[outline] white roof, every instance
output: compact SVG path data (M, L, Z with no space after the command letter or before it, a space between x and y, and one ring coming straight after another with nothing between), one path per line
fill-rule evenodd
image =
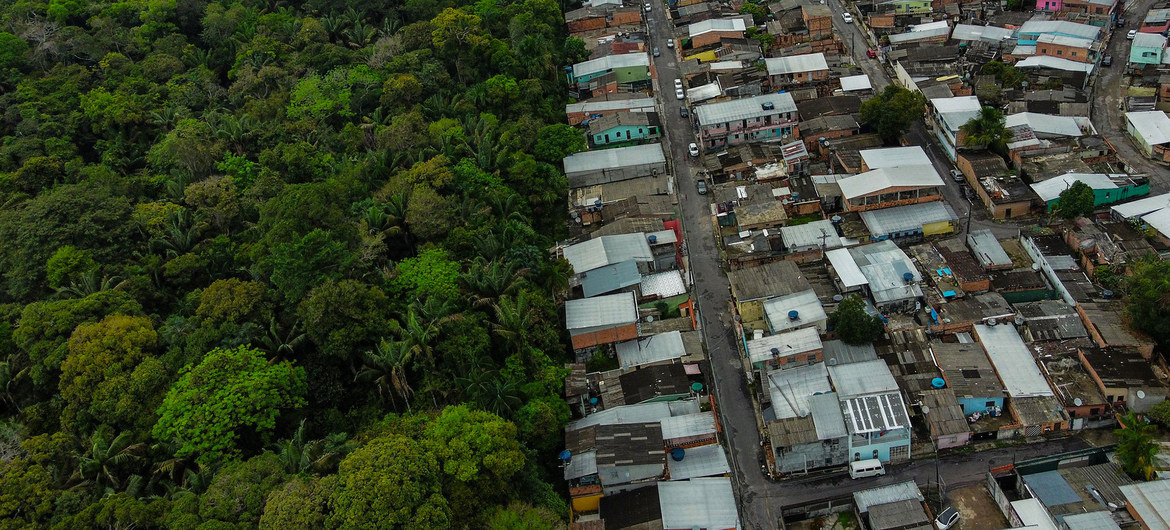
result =
M1170 193L1155 195L1113 206L1110 211L1115 215L1124 219L1128 219L1141 216L1165 208L1170 207Z
M805 291L770 299L763 304L763 308L770 327L774 334L820 322L828 318L818 297L814 291L810 289ZM790 320L789 311L798 311L798 316L797 320Z
M682 461L676 461L672 458L667 459L671 481L685 480L693 478L727 475L730 471L728 460L725 452L720 444L710 444L686 449Z
M930 160L921 146L901 147L869 149L858 151L867 167L872 170L877 168L922 165L931 165Z
M1128 503L1131 510L1135 511L1150 528L1170 528L1170 481L1164 480L1159 480L1148 482L1141 482L1129 485L1123 485L1119 488Z
M589 101L574 103L566 105L566 114L570 114L582 112L597 112L626 109L641 109L654 110L655 106L655 102L653 98L635 98L633 99L598 101Z
M925 225L939 222L956 220L957 216L951 207L944 201L932 201L920 203L860 212L859 215L869 231L874 236L879 237L902 232L921 230Z
M1051 115L1028 112L1024 112L1005 116L1005 127L1028 126L1035 132L1044 134L1077 137L1084 135L1075 118L1067 116Z
M1058 530L1058 528L1052 521L1047 511L1039 499L1035 498L1029 498L1011 502L1011 508L1018 515L1022 525L1020 528L1025 528L1029 530Z
M795 55L791 56L766 58L767 71L768 75L778 75L825 70L829 68L823 53L813 53L811 54Z
M716 432L716 420L713 411L707 411L668 417L660 420L663 440L674 440L682 438L689 438L711 434Z
M1059 198L1060 193L1066 190L1074 183L1078 181L1082 182L1094 189L1114 189L1118 187L1107 174L1100 174L1068 173L1031 185L1036 194L1045 202Z
M918 283L922 281L922 276L908 256L892 240L884 240L876 243L848 249L861 272L867 280L872 298L876 304L921 297L922 293ZM907 274L911 275L909 284L905 279Z
M1065 527L1069 530L1121 530L1121 528L1108 511L1094 511L1084 513L1072 514L1063 516L1063 522Z
M1049 43L1064 46L1083 48L1087 48L1091 47L1094 41L1093 39L1055 34L1042 34L1037 39L1037 43Z
M686 91L686 98L692 103L696 103L708 100L720 96L722 92L718 82L712 82L707 84L692 88Z
M1094 67L1093 63L1084 63L1056 57L1039 55L1028 57L1014 64L1018 68L1029 68L1033 67L1042 68L1049 68L1067 71L1082 71L1087 73L1092 71Z
M566 329L571 331L599 327L606 327L630 324L638 321L638 312L633 293L628 292L609 295L565 301L566 319Z
M1154 110L1155 111L1133 112L1126 113L1126 117L1129 123L1141 136L1142 140L1152 146L1170 142L1170 119L1164 111Z
M868 513L868 507L905 500L914 500L923 501L924 497L914 480L909 480L904 482L858 491L853 493L854 504L860 513Z
M1061 20L1040 20L1034 19L1028 21L1021 25L1018 32L1020 34L1041 34L1050 33L1067 35L1091 39L1096 39L1100 31L1100 27Z
M582 152L569 155L563 159L563 164L566 174L612 169L650 164L664 164L666 159L661 146L658 142L649 144Z
M817 328L809 327L790 332L773 335L747 341L748 358L753 364L763 362L776 357L780 358L798 355L822 349L823 346ZM779 352L774 356L772 352L773 348Z
M637 423L649 423L660 422L664 419L673 417L700 413L700 407L697 401L693 399L668 402L656 402L619 406L599 411L583 418L569 422L565 431L576 431L587 427L601 425L615 425Z
M1166 46L1167 38L1157 33L1145 33L1139 32L1134 38L1131 43L1131 47L1137 47L1161 49Z
M1162 209L1142 216L1141 220L1159 232L1164 235L1170 235L1170 209Z
M677 359L686 354L680 330L650 336L645 338L617 343L615 347L621 368L629 368L652 363Z
M784 112L794 112L798 109L790 93L786 93L780 94L768 94L716 103L701 105L694 109L694 114L700 125L709 125L741 120L753 119ZM763 110L763 103L772 103L774 108L770 110Z
M668 298L686 293L687 289L680 270L668 270L661 272L642 276L640 285L640 289L643 296L647 296L656 295L661 298Z
M839 364L835 366L828 366L829 377L840 399L844 399L864 395L893 392L898 392L898 385L886 362L882 358L855 363Z
M646 53L628 53L630 54L609 55L575 64L573 67L573 77L579 77L618 68L641 66L650 67L650 55Z
M715 61L706 63L709 70L736 70L745 68L743 61Z
M569 262L578 275L608 265L626 261L651 262L655 258L648 244L646 233L633 233L603 236L563 248L564 258Z
M596 451L590 451L578 454L573 454L570 463L564 469L563 475L565 480L570 480L596 474L597 472Z
M872 89L872 83L867 74L859 74L861 75L848 76L840 78L842 90L846 92L862 90L868 90Z
M951 30L946 20L924 24L912 25L907 32L887 36L890 42L894 44L926 39L934 37L949 35Z
M746 30L746 26L742 18L712 18L688 25L688 32L691 37L714 31L729 32L733 32L737 31L741 32Z
M972 231L968 233L967 240L972 253L983 267L996 266L1007 266L1012 264L1012 260L999 242L994 233L988 229Z
M831 392L832 388L828 378L828 373L823 362L786 369L769 371L767 374L769 394L774 415L776 419L804 417L810 414L810 398L817 393Z
M1008 323L993 326L979 325L974 326L974 330L1010 397L1014 398L1049 396L1054 396L1053 392L1037 365L1031 353L1012 324Z
M941 98L930 98L930 102L951 132L957 132L962 125L966 124L969 120L978 116L982 107L976 96L965 96L961 97Z
M724 529L740 528L737 512L737 507L730 479L726 477L714 477L710 478L696 478L685 481L658 482L658 495L663 528L673 529L688 528Z
M841 239L837 234L836 230L831 221L827 220L819 220L813 222L792 226L785 226L780 228L780 233L783 243L790 249L820 248L829 249L842 247Z
M932 165L920 165L916 166L904 166L876 169L839 180L838 184L845 199L851 199L876 193L889 188L898 187L917 187L944 186L943 182Z
M1004 28L995 26L984 26L964 24L957 24L952 33L951 38L957 40L981 40L993 43L998 43L1014 36L1014 30Z
M843 248L833 250L826 253L826 256L843 285L847 288L868 284L868 280L862 272L848 249Z

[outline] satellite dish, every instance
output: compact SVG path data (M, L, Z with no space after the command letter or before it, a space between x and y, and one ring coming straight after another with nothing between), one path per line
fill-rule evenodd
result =
M1080 406L1084 403L1083 402L1081 398L1074 398L1074 401L1073 399L1074 406Z
M1145 399L1146 395L1144 391L1139 389L1136 393L1138 399Z
M930 410L929 406L925 405L924 405L921 407L923 414L929 414Z

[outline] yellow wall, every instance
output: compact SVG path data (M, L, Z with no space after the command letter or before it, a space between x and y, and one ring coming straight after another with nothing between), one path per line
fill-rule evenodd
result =
M588 496L576 497L572 499L572 509L576 512L591 512L599 510L599 503L603 495L600 494L592 496Z
M698 59L700 62L704 62L715 61L717 58L714 50L709 50L685 57L684 60Z
M923 225L923 232L926 236L950 233L955 229L950 221L939 221L941 222L932 223Z
M764 314L762 301L756 300L737 304L737 308L741 317L741 323L746 327L754 329L767 329L767 326Z

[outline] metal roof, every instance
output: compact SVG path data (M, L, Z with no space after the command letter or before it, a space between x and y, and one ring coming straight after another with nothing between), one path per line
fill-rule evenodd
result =
M655 109L655 102L653 98L635 98L631 99L596 101L589 101L567 104L565 108L566 114L570 114L582 112L597 112L628 109L640 109L652 111Z
M861 75L848 76L840 78L840 83L843 91L847 92L863 90L869 90L873 88L871 81L867 74L859 74Z
M728 271L727 275L731 290L736 302L741 304L745 302L773 297L786 295L805 290L809 284L795 262L787 260L782 260L757 266Z
M926 39L941 36L946 36L950 34L951 29L946 20L923 24L911 25L907 31L903 33L890 35L888 36L890 43L895 44Z
M810 399L814 394L832 392L832 388L828 379L828 373L824 362L780 370L771 370L767 375L771 403L775 418L780 419L808 416L811 412Z
M737 507L730 479L725 477L716 478L696 478L685 481L658 482L660 509L662 516L662 527L671 529L686 528L726 529L739 528L740 524L737 513Z
M1024 475L1020 477L1032 492L1044 505L1049 507L1080 502L1081 498L1058 471L1053 470L1037 473Z
M566 174L619 168L650 164L664 164L666 159L661 146L658 142L648 144L592 151L588 151L572 154L562 159Z
M914 499L907 499L890 503L870 505L868 512L870 527L875 530L896 529L921 530L927 530L935 528L925 511L921 502Z
M1055 395L1040 371L1031 353L1011 323L993 326L979 325L974 326L974 331L985 350L1005 388L1012 398Z
M1143 141L1150 145L1157 145L1170 142L1170 119L1164 111L1154 110L1153 111L1135 112L1126 113L1126 118L1129 124L1140 134Z
M1124 495L1131 511L1136 512L1143 522L1151 528L1170 528L1170 481L1164 480L1152 481L1120 486L1120 490Z
M1009 266L1013 263L1010 257L1003 248L998 239L989 229L972 231L968 233L967 243L975 257L984 268Z
M1084 135L1080 126L1073 117L1024 112L1005 116L1005 127L1013 127L1025 125L1031 128L1034 132L1044 134L1075 137L1079 137Z
M566 319L566 329L571 331L599 327L617 326L635 323L638 319L638 311L633 293L618 294L571 300L565 301Z
M585 297L591 297L612 292L630 286L639 284L641 280L641 275L636 261L628 260L593 269L581 277L581 283Z
M945 185L933 165L915 165L875 169L846 178L838 180L837 184L840 188L844 198L851 199L881 192L887 189L897 187L920 187L941 186Z
M791 94L786 93L780 94L768 94L716 103L701 105L694 109L694 114L700 125L722 124L733 121L753 119L786 112L796 112L797 108ZM763 103L772 103L774 109L768 110L763 109Z
M572 455L569 464L565 466L563 475L565 480L570 480L596 474L597 470L596 451L588 451L588 452Z
M712 82L707 84L692 88L686 91L685 95L692 104L697 103L718 97L722 94L721 88L717 82Z
M577 420L571 421L565 428L566 432L580 430L591 426L636 423L659 422L666 418L690 414L696 414L700 412L700 407L695 399L667 402L656 402L619 406L599 411Z
M692 37L713 31L732 32L738 31L741 32L746 30L746 26L742 18L713 18L694 23L688 26L688 34Z
M995 26L983 26L964 24L957 24L952 33L951 38L955 40L964 41L981 40L992 43L999 43L1003 41L1014 37L1014 30Z
M1168 39L1157 33L1145 33L1139 32L1134 38L1131 43L1131 47L1139 47L1160 49L1165 48Z
M962 409L959 405L956 396L951 388L924 390L920 397L925 410L930 409L924 414L929 425L933 436L942 436L967 433L971 430Z
M712 434L716 432L716 421L713 410L664 418L660 420L663 440L673 440L696 437Z
M874 301L879 304L909 298L916 298L923 295L918 283L922 282L922 276L906 254L890 240L884 240L872 244L848 249L855 262L867 281ZM907 273L913 276L908 284L905 278Z
M643 276L641 280L641 292L643 296L648 296L655 295L661 298L667 298L687 293L687 289L680 270L669 270L649 275Z
M1069 515L1064 515L1063 520L1064 526L1069 530L1122 530L1117 522L1113 519L1108 511L1095 511L1091 512Z
M631 368L652 363L677 359L686 354L680 330L653 335L645 338L617 343L615 347L621 368Z
M1010 503L1012 511L1017 514L1022 524L1022 528L1027 528L1030 530L1058 530L1058 528L1053 522L1050 516L1039 499L1033 498L1028 498L1017 501L1013 501Z
M693 478L725 475L731 472L726 453L720 444L710 444L686 449L682 461L676 461L672 458L667 461L671 481L684 480Z
M844 415L840 403L838 395L832 391L827 393L815 394L809 398L809 410L814 423L816 433L819 440L829 440L842 438L848 435L844 420Z
M973 118L978 116L983 107L976 96L961 96L963 97L933 98L928 100L939 116L952 132L958 131L960 127Z
M1054 34L1042 34L1037 39L1037 43L1053 44L1072 47L1083 48L1087 49L1092 46L1094 39Z
M871 234L876 237L881 237L902 232L922 230L923 226L934 223L957 220L957 216L947 202L939 201L928 202L873 210L862 211L859 215Z
M1170 235L1170 209L1163 209L1142 216L1141 220L1148 225L1164 235Z
M1018 31L1019 34L1061 34L1096 40L1101 28L1096 26L1061 20L1043 20L1033 19L1022 24Z
M649 54L645 53L628 53L630 54L609 55L575 64L573 67L573 77L580 77L600 72L603 72L618 68L643 66L648 68L651 64Z
M781 57L771 57L765 59L768 75L780 75L827 70L828 66L824 53L813 53L809 54L796 55Z
M823 357L828 364L848 364L874 360L878 358L875 347L870 343L858 345L851 345L839 340L830 340L823 343Z
M896 380L884 360L877 359L869 361L832 366L828 366L827 370L836 392L842 399L865 395L895 392L899 389Z
M765 362L770 359L799 355L820 350L822 345L817 328L809 327L790 332L773 335L747 341L747 351L749 359L753 363ZM773 354L772 350L777 350L777 354Z
M853 493L854 505L861 514L867 513L871 506L906 500L915 500L922 502L924 498L920 489L912 479L901 483L858 491Z
M820 249L827 250L841 247L842 243L832 222L828 220L820 220L800 225L780 227L780 234L784 245L792 251L811 249Z
M862 396L847 399L841 402L844 411L845 423L851 433L858 434L876 432L880 433L896 429L909 429L910 425L909 416L900 392L891 392L883 394Z
M647 235L643 233L632 233L604 236L568 246L563 249L564 258L568 261L576 273L587 275L596 269L610 265L627 261L642 262L651 262L654 258L648 242Z
M799 328L825 320L827 315L815 291L811 289L771 299L765 302L763 306L766 318L773 333ZM789 311L798 311L797 319L790 319Z
M1028 57L1014 64L1018 68L1049 68L1067 71L1079 71L1087 73L1091 72L1094 67L1094 63L1083 63L1066 59L1048 56L1039 55Z
M852 255L849 249L842 248L827 252L826 255L841 282L847 288L868 284L868 280L862 272Z
M931 162L922 147L918 146L866 149L858 152L867 167L871 170L880 168L908 166L931 165Z
M1165 208L1170 207L1170 193L1154 195L1136 200L1112 206L1111 211L1115 217L1119 217L1123 219L1129 219L1147 214Z
M1118 187L1113 181L1110 174L1095 173L1091 174L1081 173L1066 173L1032 185L1033 191L1045 202L1059 198L1060 193L1066 190L1074 183L1079 181L1096 190L1101 189L1114 189Z

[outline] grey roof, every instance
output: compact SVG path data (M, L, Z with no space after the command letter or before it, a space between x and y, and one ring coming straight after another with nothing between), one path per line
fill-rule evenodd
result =
M1040 34L1049 33L1071 35L1095 40L1100 32L1100 28L1096 26L1060 20L1049 20L1033 19L1024 23L1018 30L1018 34Z
M807 288L808 283L795 262L786 260L782 260L757 266L728 271L727 276L737 303L786 295L801 291Z
M991 43L999 43L1014 36L1014 30L995 26L983 26L964 24L957 24L954 28L950 38L961 41L982 40Z
M920 489L912 479L901 483L858 491L853 493L854 505L860 513L867 513L871 506L906 500L915 500L921 503L925 500Z
M1111 211L1114 216L1124 219L1129 219L1151 213L1165 208L1170 207L1170 193L1154 195L1136 200L1112 206Z
M908 231L921 231L925 225L940 222L957 220L957 216L951 207L945 201L931 201L929 202L871 210L862 211L859 215L872 235L876 237L881 237Z
M1121 530L1121 528L1108 511L1095 511L1091 512L1069 515L1064 515L1063 520L1064 526L1069 530Z
M661 146L658 142L640 145L582 152L569 155L562 160L566 174L593 171L651 164L664 164L666 159Z
M822 345L817 328L809 327L747 341L747 352L749 359L753 364L767 361L774 358L781 358L807 354L821 349Z
M874 360L878 359L877 353L873 344L869 343L861 345L851 345L839 340L823 341L823 357L828 364L848 364Z
M780 235L785 246L794 251L809 249L822 249L827 250L842 247L842 242L830 220L820 220L794 226L785 226L780 228Z
M898 390L898 385L885 361L877 359L869 361L847 364L839 364L835 366L828 366L828 373L835 389L842 399L863 395L893 392Z
M808 54L766 58L767 75L782 75L795 73L819 71L828 69L828 65L825 59L824 53L812 53Z
M1134 38L1131 44L1131 47L1139 47L1161 49L1166 46L1167 39L1161 35L1156 33L1149 33L1139 32Z
M563 251L564 258L572 265L575 272L579 274L586 273L602 267L626 261L647 262L653 261L654 256L649 246L646 235L642 233L634 233L600 237L565 247Z
M737 507L730 479L725 477L716 478L696 478L685 481L671 481L658 483L659 497L663 528L675 529L682 528L739 528Z
M713 411L665 417L660 421L663 440L673 440L687 438L699 437L716 433L716 420Z
M1031 353L1011 323L993 326L975 325L974 330L1008 393L1013 398L1055 395L1040 371Z
M845 419L845 423L850 433L857 434L887 431L897 429L910 429L909 415L900 392L892 392L887 394L872 395L850 398L841 402Z
M875 303L881 304L893 301L923 296L919 284L922 280L921 275L907 255L889 239L872 244L848 249L866 280ZM906 283L904 276L907 272L913 276L911 283Z
M780 94L768 94L716 103L701 105L694 109L694 114L700 125L710 125L742 120L752 119L784 112L796 112L797 108L791 94L787 93ZM773 106L773 110L763 110L763 104L771 102Z
M888 503L870 505L868 513L871 530L901 529L929 529L933 527L921 503L915 499L907 499Z
M563 475L565 480L570 480L596 474L597 470L596 451L588 451L588 452L577 454L573 454L569 463L564 469Z
M1151 528L1170 528L1170 481L1166 480L1153 481L1120 486L1120 489L1129 505L1129 509L1137 513L1141 520Z
M687 289L680 270L667 270L642 277L640 290L643 296L648 297L657 295L660 298L668 298L686 293Z
M686 449L682 461L676 461L672 458L667 461L670 474L670 481L685 480L693 478L726 475L731 471L726 454L721 445L717 444L710 444Z
M837 394L832 392L812 395L809 399L810 414L813 420L818 440L829 440L842 438L848 435L844 420L844 415Z
M627 260L591 270L580 278L585 298L612 292L630 286L640 284L641 276L636 260Z
M889 41L893 44L908 42L949 35L951 30L946 20L924 24L912 25L908 31L903 33L888 35Z
M566 316L566 328L572 332L578 330L586 330L590 328L617 326L635 323L638 319L638 311L633 293L620 293L618 294L573 300L569 300L565 302Z
M574 77L580 77L591 74L619 68L642 66L650 67L650 56L646 53L628 53L630 54L609 55L575 64L572 68Z
M1046 300L1042 301L1015 304L1015 309L1025 318L1025 325L1033 341L1044 340L1060 340L1087 337L1088 333L1076 311L1062 300Z
M874 194L893 187L927 187L936 186L940 187L944 185L935 168L931 165L903 165L879 168L841 179L837 181L844 198L849 199Z
M862 90L869 90L873 88L871 81L867 74L862 74L858 75L841 77L840 80L842 90L846 92Z
M600 411L580 419L572 421L566 426L566 432L580 430L591 426L634 423L659 422L663 419L688 414L696 414L700 412L700 408L696 400L681 400L683 401L657 402L620 406Z
M763 308L771 330L775 333L819 323L827 319L827 315L815 291L811 289L804 291L771 299L765 302ZM794 320L789 317L790 311L798 311L798 317Z
M999 242L997 237L988 229L972 231L968 234L967 242L975 257L984 268L1009 266L1013 263L1010 257Z
M1056 136L1079 137L1085 135L1075 117L1067 116L1051 115L1029 112L1023 112L1005 116L1005 127L1009 128L1026 125L1036 133Z
M1094 67L1094 63L1083 63L1061 58L1041 55L1039 56L1031 56L1019 61L1014 65L1018 68L1048 68L1066 71L1084 72L1088 73L1092 71Z
M1165 112L1158 110L1153 111L1129 112L1125 114L1128 123L1140 134L1143 141L1150 145L1157 145L1170 142L1170 119Z
M655 110L655 102L653 98L643 97L638 98L597 101L585 101L566 105L566 114L572 114L582 112L598 112L628 109L637 109L651 111Z
M929 408L929 412L924 414L934 436L943 436L970 432L970 428L962 409L959 405L956 396L951 388L938 389L928 389L922 392L921 398L924 409Z
M1022 479L1035 496L1046 506L1057 506L1081 501L1081 498L1058 471L1055 470L1023 475Z
M805 416L809 414L811 410L809 400L815 393L831 392L832 388L829 382L826 367L823 362L780 370L775 370L768 372L769 393L774 414L777 419Z
M685 353L681 332L677 331L671 331L650 336L641 339L621 342L615 345L617 355L622 368L632 368L637 366L681 358Z
M769 422L767 426L769 440L774 448L784 448L822 442L817 436L814 419L810 416L798 417L785 418Z

